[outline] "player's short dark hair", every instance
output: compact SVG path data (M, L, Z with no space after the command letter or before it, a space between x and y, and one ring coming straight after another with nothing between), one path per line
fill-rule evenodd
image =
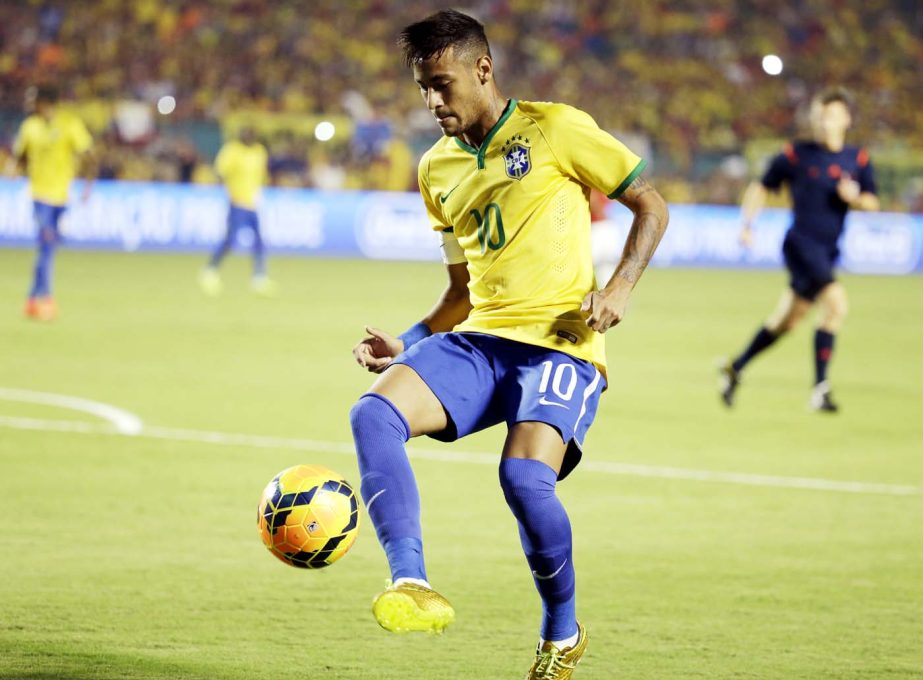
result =
M823 90L816 95L815 100L825 106L832 103L839 102L845 105L848 110L852 111L854 108L854 99L851 93L845 88L841 86L833 86Z
M57 88L52 85L43 84L36 87L35 94L35 101L38 102L53 104L57 103L59 99L59 93Z
M451 47L461 50L478 52L477 57L485 55L490 56L490 50L483 25L475 19L455 10L450 9L438 12L403 29L398 39L398 45L402 48L405 65L409 66L434 57L438 57Z

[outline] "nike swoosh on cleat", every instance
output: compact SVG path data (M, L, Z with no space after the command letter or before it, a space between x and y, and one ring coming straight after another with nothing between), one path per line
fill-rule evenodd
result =
M460 184L454 187L448 192L442 196L440 197L440 201L443 205L449 197L460 185Z
M539 405L546 405L562 407L562 408L569 409L569 406L560 403L549 401L542 396L539 401Z
M551 574L547 576L543 576L538 574L534 569L532 572L533 576L537 579L542 580L548 580L553 578L558 575L567 563L567 559L566 558L559 568Z

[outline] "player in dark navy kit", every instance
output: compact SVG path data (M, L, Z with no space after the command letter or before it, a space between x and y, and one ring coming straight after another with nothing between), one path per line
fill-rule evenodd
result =
M758 354L769 347L784 334L794 329L816 302L820 308L819 323L814 336L815 382L809 405L816 411L837 412L826 375L836 336L846 316L847 300L844 286L835 280L834 269L839 254L838 245L848 209L879 210L872 166L867 152L861 148L845 144L845 135L851 124L851 98L843 88L833 88L823 92L812 101L810 115L813 140L787 145L783 152L774 158L761 181L752 183L745 192L742 205L743 219L741 242L746 248L753 242L752 226L765 203L767 191L777 191L784 184L788 185L793 203L793 222L784 239L783 257L790 274L790 289L785 291L776 309L741 355L721 366L721 396L727 406L732 406L743 368Z

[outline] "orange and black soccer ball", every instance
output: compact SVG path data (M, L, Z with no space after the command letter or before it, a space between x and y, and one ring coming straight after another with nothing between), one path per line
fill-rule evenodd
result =
M358 533L360 518L357 496L351 485L335 472L318 465L297 465L284 470L274 477L265 488L259 503L257 522L262 541L272 554L284 562L299 568L316 569L326 567L341 558L354 543Z

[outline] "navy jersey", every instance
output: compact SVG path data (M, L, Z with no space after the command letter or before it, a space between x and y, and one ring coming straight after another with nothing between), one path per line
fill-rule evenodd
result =
M784 182L789 185L793 203L793 219L792 230L817 242L834 248L843 230L845 218L849 206L840 199L835 186L845 173L859 183L862 192L876 194L876 188L872 166L867 152L863 149L848 145L838 152L832 152L816 142L798 142L786 146L783 152L774 158L762 179L763 186L771 190L777 190Z

